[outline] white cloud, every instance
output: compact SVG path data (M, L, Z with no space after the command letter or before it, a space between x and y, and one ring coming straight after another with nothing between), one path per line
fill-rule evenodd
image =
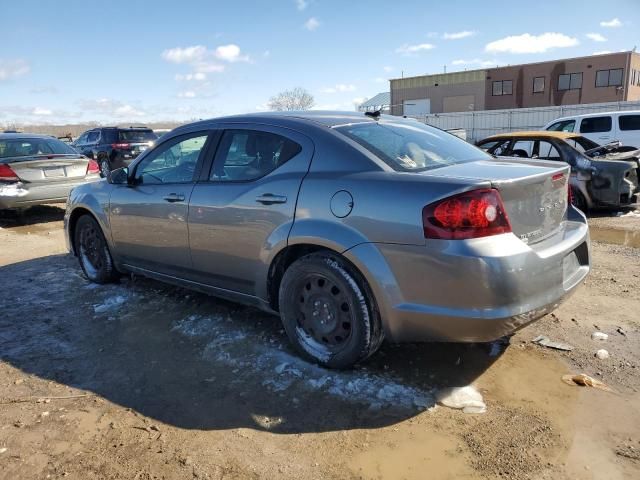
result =
M270 50L265 50L262 55L264 59L265 58L269 58L271 54Z
M324 93L335 93L352 92L356 90L356 86L352 84L338 84L333 87L328 87L321 90Z
M377 83L385 83L389 80L383 77L377 77L373 80Z
M145 112L129 104L117 100L106 98L102 98L94 100L81 100L79 104L82 110L102 114L111 117L135 117L146 116Z
M197 73L181 74L176 74L175 77L176 81L205 81L207 77L206 73L200 72L195 72Z
M299 11L302 11L306 9L308 5L308 1L306 0L296 0L296 6Z
M606 42L607 40L607 38L602 35L598 33L587 33L585 36L590 39L596 42Z
M497 66L500 62L493 60L484 60L477 58L468 60L460 59L454 60L450 63L453 65L460 66L471 66L488 67L492 67Z
M55 94L59 93L59 89L57 87L51 86L44 86L40 87L35 87L30 89L28 93L35 94Z
M578 39L559 33L553 33L549 32L538 35L532 35L528 33L514 36L510 36L491 42L485 46L485 51L492 53L512 53L516 54L529 53L543 53L551 49L571 47L579 44Z
M476 34L476 32L472 31L459 31L461 32L449 33L444 33L442 37L446 40L456 40L466 38L472 36Z
M601 51L596 51L591 54L593 55L601 55L613 53L609 50L603 50Z
M612 20L606 21L601 21L600 24L601 27L610 28L617 28L622 26L622 22L617 18L613 18Z
M229 62L249 61L249 57L246 55L241 55L241 51L240 47L234 44L225 45L219 46L215 49L214 54L215 57L221 60Z
M351 111L355 111L360 104L367 100L365 97L357 97L349 101L342 102L338 103L332 103L317 105L313 107L312 106L312 110L316 110Z
M178 93L177 96L180 98L194 98L196 97L196 93L194 91L188 90L187 91L183 91Z
M193 67L196 73L217 73L225 71L225 66L220 64L204 61L201 62L198 62L193 65Z
M397 48L395 52L405 55L411 55L416 54L423 51L427 51L436 47L431 44L427 43L423 43L414 45L405 44Z
M304 24L304 28L305 28L310 31L314 31L315 30L320 26L320 22L314 17L310 17Z
M37 116L50 116L54 113L53 112L52 110L39 107L35 107L32 112L32 115Z
M384 65L383 70L388 73L389 72L393 71L395 69L391 66L385 66Z
M19 77L25 75L30 72L30 67L27 61L22 59L10 60L4 60L0 59L0 81L3 81Z
M200 60L207 55L207 48L202 45L196 45L194 46L186 47L184 48L180 47L164 50L162 53L162 57L167 61L180 64L183 63L192 63Z

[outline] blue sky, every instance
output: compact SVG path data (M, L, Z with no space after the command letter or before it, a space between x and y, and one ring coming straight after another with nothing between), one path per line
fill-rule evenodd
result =
M284 89L302 86L315 96L316 108L354 110L354 103L388 89L388 78L438 72L451 71L586 55L596 52L629 50L640 43L640 2L632 0L546 2L450 1L445 2L360 0L182 1L60 1L0 0L0 124L14 122L60 123L93 121L106 122L182 120L264 110L269 97Z

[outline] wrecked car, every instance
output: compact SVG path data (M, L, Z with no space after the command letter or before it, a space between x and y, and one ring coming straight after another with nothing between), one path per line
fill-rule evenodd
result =
M634 147L623 147L617 142L605 145L599 145L593 141L576 133L545 131L527 131L500 134L489 137L477 143L480 148L497 157L513 157L551 160L565 162L571 166L571 176L570 180L572 201L575 206L583 211L599 208L617 208L632 205L638 201L640 168L640 151Z

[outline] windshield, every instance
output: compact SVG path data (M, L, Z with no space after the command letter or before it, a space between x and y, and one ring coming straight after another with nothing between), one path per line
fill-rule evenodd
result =
M18 157L22 157L42 155L78 155L77 151L59 140L52 138L13 138L9 139L0 139L0 158Z
M409 123L378 122L374 123L362 123L337 127L336 130L358 143L378 157L395 170L400 171L422 171L454 164L486 159L492 159L486 153L451 134L420 123Z
M151 130L122 130L118 132L119 137L119 141L132 142L146 142L153 141L157 139L157 135Z

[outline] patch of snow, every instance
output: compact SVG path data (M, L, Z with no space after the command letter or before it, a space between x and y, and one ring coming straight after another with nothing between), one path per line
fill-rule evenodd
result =
M472 386L465 386L463 387L456 387L446 388L439 391L436 396L438 403L453 409L460 409L465 413L486 413L486 404L484 403L482 395Z
M94 305L94 313L103 313L115 309L119 308L126 301L126 297L121 295L117 295L119 296L110 297L105 300L102 304Z

